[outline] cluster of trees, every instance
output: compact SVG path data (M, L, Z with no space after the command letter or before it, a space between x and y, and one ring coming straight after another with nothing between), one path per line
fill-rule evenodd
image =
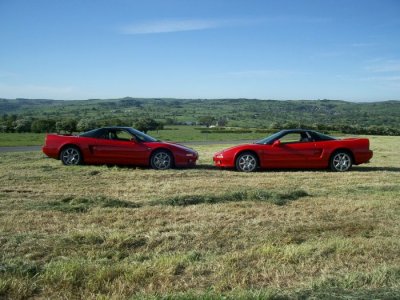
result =
M268 128L272 122L294 122L297 128L299 119L306 124L316 123L321 124L342 124L353 125L358 124L362 129L374 126L379 126L378 132L390 128L400 129L399 121L400 101L389 101L370 103L356 103L332 100L292 101L283 101L248 99L217 99L213 100L201 99L147 99L126 97L119 99L100 99L65 101L33 99L0 99L0 124L12 131L13 124L4 125L1 121L1 114L12 114L19 115L18 119L25 118L46 119L50 118L58 121L62 119L72 118L78 122L82 119L93 119L98 123L105 123L104 119L122 119L124 125L130 125L136 120L146 117L161 121L168 125L200 125L209 126L213 125L226 126L226 121L225 117L229 117L228 126L248 128ZM16 130L20 130L26 125L21 123Z
M37 133L52 132L65 133L82 132L101 127L110 126L132 126L141 131L146 132L152 130L162 130L165 124L170 124L173 120L166 119L165 123L160 122L148 117L138 118L137 120L116 118L104 119L81 118L83 119L66 118L57 120L52 118L40 118L24 117L16 115L3 115L0 119L0 132L33 132ZM288 121L289 122L274 122L264 125L258 127L272 131L283 129L302 128L312 129L323 132L330 132L335 131L350 134L385 135L400 136L400 129L389 126L379 125L361 126L357 124L353 125L343 124L336 124L312 123ZM208 127L212 125L223 127L227 125L228 121L225 117L218 118L211 116L201 116L196 123Z
M359 125L337 124L334 125L330 124L323 124L319 123L307 124L299 122L291 122L281 123L275 122L270 125L270 129L285 129L302 128L311 129L323 132L330 132L334 131L341 132L347 134L354 134L377 135L400 136L400 131L399 129L387 126L379 126L375 125L367 126L363 127Z
M198 123L201 125L206 125L204 126L209 127L212 125L218 126L222 127L227 125L228 121L226 117L214 118L216 117L210 116L202 116L198 118Z
M137 120L125 120L118 119L100 120L85 118L79 120L71 118L57 120L50 118L20 118L16 115L3 115L0 121L0 132L14 132L18 133L27 132L41 133L50 132L67 133L71 134L74 132L82 132L91 130L96 128L108 126L127 126L131 125L141 131L146 132L150 130L162 130L164 125L164 124L151 118L141 118Z

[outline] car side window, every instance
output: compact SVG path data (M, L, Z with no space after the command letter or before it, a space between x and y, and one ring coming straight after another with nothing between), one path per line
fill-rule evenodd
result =
M301 135L300 141L303 142L313 142L314 140L314 139L310 133L308 132L302 132Z
M132 134L131 134L124 130L119 130L115 132L116 139L126 141L130 141L132 138Z
M115 131L109 131L108 135L108 139L113 140L117 140L118 138Z
M281 143L285 144L292 143L297 143L301 142L301 137L300 133L288 133L280 138Z
M281 143L285 144L292 143L297 143L312 142L313 140L313 138L306 132L291 132L293 133L289 133L280 138Z
M108 134L109 132L107 130L103 130L103 131L99 133L100 134L96 136L96 138L101 139L108 139Z

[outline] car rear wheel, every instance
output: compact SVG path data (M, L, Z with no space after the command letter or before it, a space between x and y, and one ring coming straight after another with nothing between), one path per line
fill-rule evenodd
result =
M256 156L252 153L243 153L239 155L236 160L236 168L238 171L247 172L252 172L256 170L258 166L258 161Z
M82 156L80 150L74 147L66 147L61 151L60 158L63 164L66 165L78 165L82 163Z
M348 152L342 151L340 151L333 154L330 161L330 167L332 171L338 172L342 172L347 171L351 168L352 164L352 160L351 156Z
M151 157L151 167L154 169L159 170L163 170L170 169L173 165L173 159L172 155L169 152L162 150L158 151L156 151Z

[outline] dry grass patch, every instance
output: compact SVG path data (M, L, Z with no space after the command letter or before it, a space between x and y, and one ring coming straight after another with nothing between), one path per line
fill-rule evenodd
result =
M269 202L278 205L284 205L291 201L294 201L305 196L309 196L308 193L302 190L295 190L284 193L280 193L266 190L256 190L248 191L244 190L235 192L216 195L211 194L197 195L191 195L175 196L170 198L157 200L151 202L152 205L160 205L183 206L202 204L211 204L231 202L252 201Z

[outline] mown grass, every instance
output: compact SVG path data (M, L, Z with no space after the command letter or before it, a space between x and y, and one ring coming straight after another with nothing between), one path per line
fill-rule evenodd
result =
M375 154L371 164L355 167L351 172L340 174L327 171L266 171L248 174L210 168L212 153L228 145L196 146L201 156L199 168L159 172L147 169L94 166L65 167L58 161L45 158L39 153L0 153L0 298L10 299L39 298L94 298L181 299L302 299L306 298L395 299L400 297L400 235L399 214L400 161L397 156L400 140L396 137L371 137L371 144Z
M97 196L95 197L67 197L60 200L38 203L29 204L28 207L42 211L49 210L65 212L88 212L90 209L98 207L103 208L136 208L140 206L132 202L109 198L102 196Z
M156 200L151 202L153 204L177 206L182 206L202 204L212 204L228 202L251 201L256 201L269 202L278 205L284 205L291 201L297 200L302 197L309 196L308 193L302 190L295 190L284 193L271 192L267 190L260 190L248 191L244 190L231 193L227 193L220 195L209 194L199 195L194 195L176 196L169 198Z

